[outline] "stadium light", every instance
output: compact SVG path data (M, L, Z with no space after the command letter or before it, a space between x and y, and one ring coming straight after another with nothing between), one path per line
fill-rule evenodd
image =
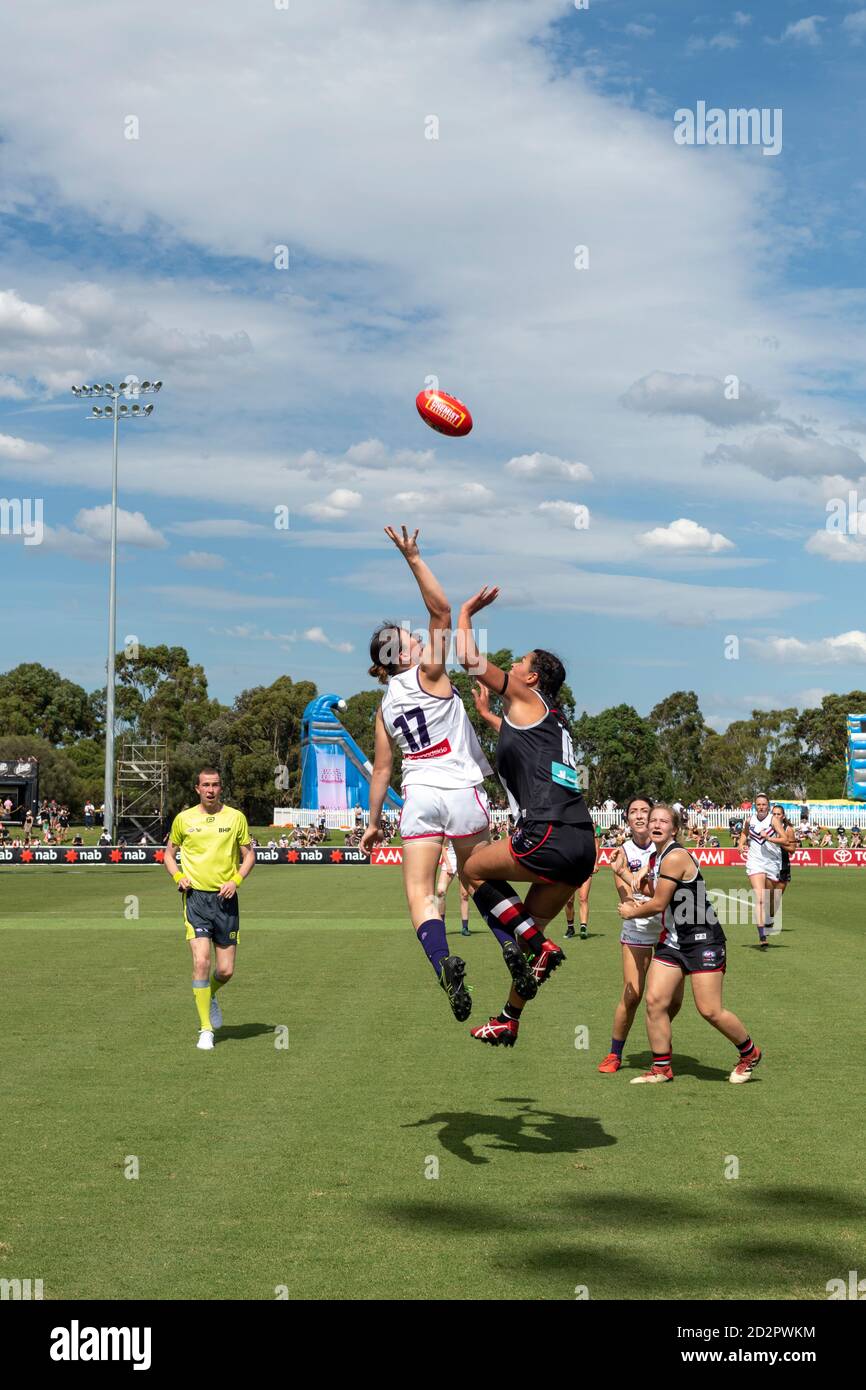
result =
M72 392L77 398L109 397L112 402L103 408L93 405L88 420L111 420L113 425L113 448L108 632L108 647L105 731L106 735L103 826L114 841L115 835L114 775L116 619L117 508L119 424L121 419L125 421L146 419L152 414L153 405L149 404L143 409L137 404L130 409L126 404L118 405L120 398L128 394L135 398L141 393L159 390L163 383L138 382L136 376L128 377L116 387L110 382L70 387Z

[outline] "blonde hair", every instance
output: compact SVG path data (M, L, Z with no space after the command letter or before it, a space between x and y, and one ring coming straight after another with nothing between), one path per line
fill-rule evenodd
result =
M650 813L650 818L656 811L661 810L667 812L671 817L675 840L678 836L681 828L681 821L679 813L669 804L662 802L656 802L652 807Z

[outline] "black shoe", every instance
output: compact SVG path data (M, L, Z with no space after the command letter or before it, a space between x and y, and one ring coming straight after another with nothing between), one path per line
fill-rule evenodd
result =
M452 1011L457 1021L463 1022L470 1016L472 1005L470 993L464 982L466 969L465 962L457 956L449 956L443 960L439 977L440 985L448 997Z
M566 939L573 938L575 935L574 926L568 926L565 936Z
M538 989L538 984L533 975L526 958L515 942L508 942L502 947L503 958L511 976L516 993L523 999L527 1001L535 997Z
M580 929L580 939L584 940L588 939L588 929L585 924L581 924Z

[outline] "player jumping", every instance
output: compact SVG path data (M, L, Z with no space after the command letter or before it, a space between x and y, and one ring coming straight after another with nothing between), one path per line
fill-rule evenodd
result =
M384 530L404 556L416 580L430 620L427 644L393 623L378 627L371 640L371 674L387 687L376 717L374 766L370 781L370 820L359 845L367 854L386 837L380 818L392 771L394 748L401 749L404 804L400 821L403 881L413 927L458 1021L465 1021L471 1012L471 997L465 983L465 961L449 953L445 927L436 890L436 872L445 838L452 840L459 873L473 848L489 840L489 808L482 781L491 771L465 709L445 670L445 662L450 641L451 613L447 597L417 549L417 529L411 537L404 525L400 537L391 526Z
M493 1045L514 1046L524 1005L565 958L559 946L544 937L544 928L561 910L576 889L591 876L596 860L594 829L581 792L570 732L555 702L566 676L562 663L553 654L537 648L513 662L508 673L486 660L476 645L472 629L472 616L495 600L499 590L484 588L463 605L458 622L458 656L465 668L477 675L476 706L484 719L499 732L495 764L517 823L511 838L480 846L470 856L463 875L475 904L500 943L514 984L502 1012L471 1032L474 1038ZM532 883L524 903L514 892L508 880ZM489 691L501 698L504 715L499 717L490 710Z

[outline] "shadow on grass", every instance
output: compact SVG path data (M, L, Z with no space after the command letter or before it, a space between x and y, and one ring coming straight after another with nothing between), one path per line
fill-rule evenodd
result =
M515 1115L494 1115L472 1112L440 1112L402 1127L406 1128L439 1125L439 1144L454 1156L470 1164L481 1165L489 1163L489 1158L476 1152L470 1144L471 1140L480 1139L484 1148L515 1153L550 1154L578 1153L586 1149L614 1144L617 1140L604 1131L599 1120L586 1117L577 1117L535 1108L532 1098L502 1098L502 1102L519 1107Z
M274 1034L276 1025L268 1025L261 1023L249 1023L241 1025L230 1025L224 1026L217 1030L216 1040L220 1043L227 1041L240 1041L265 1034Z
M378 1215L402 1228L415 1227L419 1236L439 1240L451 1233L484 1235L487 1268L510 1267L515 1257L514 1239L519 1239L519 1262L532 1286L541 1275L546 1298L571 1298L577 1285L587 1285L592 1296L626 1299L693 1298L735 1299L759 1293L764 1298L824 1299L828 1279L845 1275L850 1263L851 1247L839 1239L839 1218L863 1218L866 1204L852 1196L807 1188L736 1188L727 1184L718 1200L696 1200L695 1194L644 1201L637 1189L597 1196L561 1192L558 1199L528 1204L518 1194L511 1204L442 1200L439 1195L377 1205Z

